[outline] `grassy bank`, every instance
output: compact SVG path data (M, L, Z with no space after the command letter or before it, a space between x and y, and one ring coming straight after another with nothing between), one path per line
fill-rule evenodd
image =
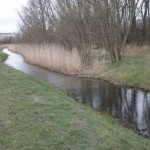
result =
M62 72L60 73L70 74L74 75L75 74L79 76L100 79L109 81L116 84L120 84L134 87L138 87L150 90L150 47L148 46L139 47L135 46L127 46L123 55L122 61L117 63L112 64L110 60L109 55L103 50L92 50L92 54L91 58L92 62L90 66L86 66L81 64L81 58L77 52L75 51L70 52L66 51L60 47L54 46L49 47L48 45L44 46L44 45L40 46L34 45L36 46L24 45L25 46L17 45L10 45L8 48L14 52L21 53L25 58L27 62L44 67L53 71Z
M6 61L7 55L2 52L0 48L0 63L2 63L5 59Z
M135 87L143 88L149 90L150 90L150 47L148 46L139 47L135 46L129 46L125 48L125 53L123 54L122 61L112 64L110 60L110 58L108 54L102 50L98 51L96 50L91 59L92 59L94 63L88 69L83 71L83 73L81 73L82 76L93 77L100 79L103 79L111 82L112 83L130 86ZM96 63L94 62L96 59Z
M99 77L105 78L103 79L109 80L114 83L126 85L136 87L138 87L150 90L150 51L150 47L148 46L138 47L134 46L131 46L127 47L124 55L123 56L122 61L117 63L111 64L110 61L109 57L106 55L100 55L99 58L100 61L104 61L106 66L102 73L99 73L102 75Z
M109 117L94 111L87 107L76 102L59 90L44 82L15 70L0 63L0 149L5 150L64 150L68 149L75 150L97 150L106 150L110 149L125 150L129 149L132 150L148 150L150 146L150 141L136 134L132 131L125 128L120 125L113 119ZM5 56L0 54L0 60L4 60Z

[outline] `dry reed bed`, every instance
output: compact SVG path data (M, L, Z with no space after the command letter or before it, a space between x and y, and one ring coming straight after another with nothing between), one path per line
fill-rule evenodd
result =
M63 48L60 46L50 45L52 46L48 45L42 44L44 45L9 45L8 48L13 52L15 52L21 54L25 59L25 61L31 64L32 64L43 67L50 70L63 73L72 74L79 73L77 72L81 71L82 66L81 63L81 58L77 50L75 49L71 51L68 51Z
M66 74L75 75L73 74L78 74L79 76L90 77L98 78L99 77L105 78L108 76L114 76L109 74L111 73L108 71L107 64L110 63L110 60L104 60L106 59L100 61L99 58L100 56L104 56L108 55L106 51L104 49L94 50L91 52L91 56L95 57L95 58L91 63L91 64L87 66L81 64L81 57L78 52L78 51L74 49L73 51L67 51L63 48L60 46L41 44L43 45L29 45L23 44L25 45L9 45L8 48L12 51L18 53L19 53L24 57L26 62L39 66L43 67L56 72L60 72ZM140 56L145 57L145 58L150 56L150 47L148 46L143 46L141 47L128 45L125 50L123 56L131 57L135 57Z
M148 45L141 46L137 46L133 45L134 46L131 45L127 45L129 46L126 46L124 54L124 56L132 56L130 57L140 56L147 57L148 56L149 58L150 54L150 46Z

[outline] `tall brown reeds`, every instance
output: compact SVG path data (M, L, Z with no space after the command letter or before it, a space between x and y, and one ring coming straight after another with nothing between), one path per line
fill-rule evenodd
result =
M77 50L75 49L71 50L73 51L68 51L63 48L64 47L52 45L43 44L41 45L15 45L9 46L9 49L14 52L19 53L25 58L25 61L31 64L32 64L43 67L52 71L60 72L62 73L73 74L78 72L81 71L81 59L79 54Z
M135 57L138 56L149 57L150 53L150 46L148 45L139 46L133 45L130 45L126 46L124 55L127 56Z

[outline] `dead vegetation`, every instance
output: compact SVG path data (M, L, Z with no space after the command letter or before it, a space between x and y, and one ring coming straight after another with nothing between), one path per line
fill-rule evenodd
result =
M148 45L139 46L133 45L128 45L125 50L124 56L137 57L135 56L148 57L150 56L150 46Z
M82 68L81 61L81 59L77 50L75 49L71 50L73 51L68 51L63 48L64 47L52 45L43 44L41 45L9 45L9 49L14 52L17 53L21 54L25 59L26 62L48 69L52 71L64 73L70 74L74 74L80 72Z

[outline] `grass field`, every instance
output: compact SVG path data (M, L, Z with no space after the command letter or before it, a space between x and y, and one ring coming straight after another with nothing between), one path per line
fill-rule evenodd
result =
M48 84L33 77L24 74L3 64L0 61L0 150L117 150L149 150L150 146L150 140L144 138L138 135L132 131L125 128L120 125L113 119L109 117L94 111L90 108L79 103L70 98L62 92ZM3 61L7 56L1 53L0 54L0 60Z

